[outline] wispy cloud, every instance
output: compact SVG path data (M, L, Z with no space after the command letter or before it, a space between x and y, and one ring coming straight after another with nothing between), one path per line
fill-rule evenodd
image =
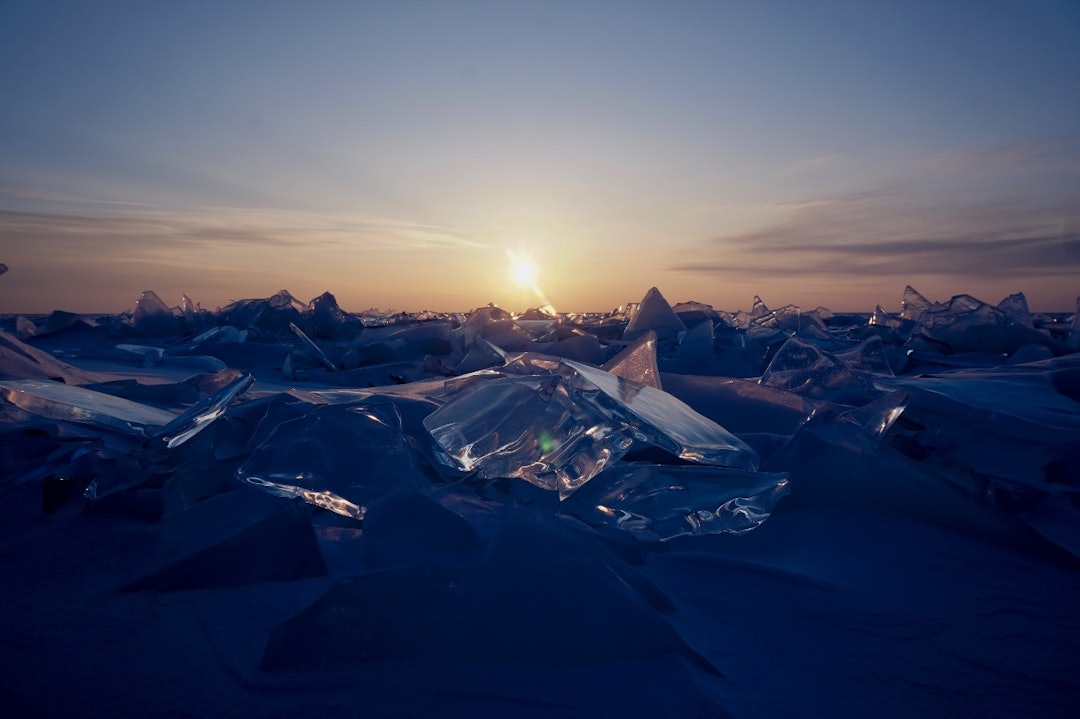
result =
M0 245L7 247L61 248L72 243L98 242L102 249L118 248L137 253L141 247L167 247L176 252L231 248L338 248L405 251L447 247L482 248L481 244L439 226L393 219L300 211L223 207L212 207L181 211L133 211L117 213L74 215L37 212L0 211Z
M933 275L964 277L998 278L1077 275L1080 271L1080 257L1075 248L1080 239L1077 223L1080 207L1064 202L1052 203L1027 201L993 204L944 204L919 194L890 191L868 192L822 197L777 206L777 221L756 231L718 237L706 243L697 259L672 264L670 270L733 276L819 277L872 276L906 277Z

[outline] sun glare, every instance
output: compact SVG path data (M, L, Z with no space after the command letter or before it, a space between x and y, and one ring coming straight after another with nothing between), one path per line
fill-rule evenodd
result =
M511 265L510 267L511 277L514 283L520 287L531 288L535 286L538 278L538 271L536 265L531 259L524 255L518 255L511 252L509 254Z
M554 315L556 311L547 298L539 285L539 267L529 254L507 250L506 254L509 262L508 273L508 278L513 285L535 296L540 302L539 307Z

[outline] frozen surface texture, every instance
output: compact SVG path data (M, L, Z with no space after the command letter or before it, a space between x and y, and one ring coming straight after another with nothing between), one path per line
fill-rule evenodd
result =
M456 465L466 471L477 471L482 477L520 477L566 497L628 451L634 439L653 444L684 460L751 469L756 468L757 456L744 442L668 393L571 360L528 356L508 357L507 367L509 371L530 373L475 383L430 415L424 422L435 441Z
M405 447L400 417L395 406L387 402L364 402L353 405L319 407L304 416L282 422L267 436L265 442L236 470L239 479L274 494L299 497L310 503L344 516L362 519L368 503L410 482L413 472Z
M769 517L779 500L788 490L788 475L781 473L762 473L716 467L657 465L642 463L624 463L606 471L583 494L588 494L588 502L577 495L565 511L575 514L575 507L581 507L578 516L590 524L613 526L645 541L663 541L682 536L728 533L739 534L755 529Z
M1080 328L1071 312L1033 313L1020 293L992 305L965 294L934 302L908 286L899 301L854 314L753 302L750 310L721 310L693 301L670 306L657 289L609 313L510 312L492 305L461 313L343 310L329 292L306 303L283 291L209 312L187 297L174 309L147 292L128 315L90 316L67 312L0 318L0 570L8 590L0 631L0 702L11 716L61 716L100 715L235 716L489 716L540 717L1005 716L1072 717L1080 700L1080 624L1073 606L1080 593Z

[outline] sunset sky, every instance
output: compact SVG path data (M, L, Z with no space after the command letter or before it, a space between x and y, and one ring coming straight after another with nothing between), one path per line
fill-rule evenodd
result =
M7 2L0 5L0 261L11 267L0 279L0 313L129 310L146 288L175 304L183 292L207 308L287 289L304 302L329 289L345 309L466 310L492 301L514 311L538 304L536 296L509 281L508 252L531 255L539 269L537 284L558 310L605 310L637 299L655 284L670 301L697 300L724 309L748 308L757 293L770 305L895 310L906 283L937 300L965 291L992 302L1022 289L1034 309L1071 311L1080 292L1080 4L1077 0L853 2L291 2Z

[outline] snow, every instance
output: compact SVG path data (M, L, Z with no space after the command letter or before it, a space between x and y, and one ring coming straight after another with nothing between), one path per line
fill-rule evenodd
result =
M1075 321L1029 311L1022 294L992 306L965 295L935 303L908 287L897 315L881 309L858 317L787 308L725 313L695 302L670 306L655 287L629 312L551 317L485 308L463 315L348 314L328 292L306 305L284 291L264 300L243 300L219 312L167 307L147 291L131 316L0 319L0 564L6 610L0 623L0 703L9 717L82 715L460 717L1072 716L1080 698L1080 493L1080 370ZM633 439L568 494L522 480L514 468L559 454L543 441L517 443L487 472L455 465L426 427L431 416L500 432L491 415L538 427L551 395L528 393L574 382L559 410ZM680 422L729 437L757 458L761 471L726 466L722 453L692 464L677 457ZM512 384L520 408L487 406L498 382ZM169 425L185 429L169 444L158 435ZM633 408L644 394L647 423ZM20 387L48 400L25 400Z

